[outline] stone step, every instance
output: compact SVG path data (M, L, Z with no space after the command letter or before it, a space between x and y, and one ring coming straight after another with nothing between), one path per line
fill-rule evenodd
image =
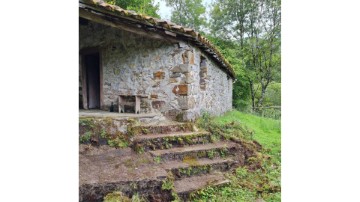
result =
M238 150L238 146L236 143L232 142L228 142L222 141L223 142L211 143L212 144L195 145L183 147L179 147L163 150L148 151L155 157L160 157L162 161L175 160L180 160L182 161L187 158L211 158L209 159L216 158L225 157L229 155L233 154Z
M191 132L195 130L194 125L193 123L179 123L156 124L148 125L142 125L134 126L130 129L134 136L135 135L157 134L162 134L178 132Z
M182 147L187 145L202 144L209 143L215 141L215 139L212 139L210 133L205 131L200 131L202 132L181 132L162 134L141 135L137 136L134 137L134 144L136 147L140 147L144 149L144 151L154 150L159 149L167 149L175 147Z
M189 199L190 194L195 191L205 188L208 186L219 186L230 183L230 181L226 179L225 178L222 173L213 173L215 174L210 174L186 178L179 180L174 181L174 190L183 201L188 201Z
M230 158L225 158L227 159L185 159L182 161L170 161L166 163L164 167L167 171L171 171L176 180L197 175L210 174L208 173L219 172L224 172L229 170L232 166L236 164L236 163L237 162Z

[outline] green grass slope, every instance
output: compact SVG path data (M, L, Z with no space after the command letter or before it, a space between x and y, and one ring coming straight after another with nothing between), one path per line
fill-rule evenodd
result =
M274 155L274 157L280 158L281 144L281 124L280 120L276 120L274 119L261 117L250 114L243 113L235 110L233 110L220 117L215 117L214 121L221 124L224 124L235 121L238 121L246 127L254 132L253 139L257 141L267 149L271 149L270 154Z
M237 168L235 172L230 174L226 177L232 182L228 185L221 187L209 187L194 194L191 201L226 201L251 202L260 198L268 202L276 202L281 201L281 124L280 120L276 120L257 116L250 114L246 114L235 110L213 119L209 119L209 122L213 122L213 124L227 126L231 123L240 123L240 125L252 134L250 138L260 143L263 147L258 159L261 163L261 168L250 172L248 169L241 167ZM229 130L231 134L237 134L233 130Z

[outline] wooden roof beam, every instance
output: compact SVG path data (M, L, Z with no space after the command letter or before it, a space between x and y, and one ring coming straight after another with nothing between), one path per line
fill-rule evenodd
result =
M142 28L138 28L135 26L126 25L125 23L122 23L115 19L109 20L109 16L101 15L101 13L97 13L87 10L80 8L79 11L79 16L86 19L91 21L118 29L124 30L135 34L150 38L167 41L173 43L177 43L180 41L178 40L172 39L168 37L164 37L163 35L150 31L146 31Z

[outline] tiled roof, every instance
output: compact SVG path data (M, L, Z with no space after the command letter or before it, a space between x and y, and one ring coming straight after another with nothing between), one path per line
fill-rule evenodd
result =
M118 6L109 4L101 0L79 0L80 4L80 9L85 9L100 12L104 15L112 15L124 20L129 21L133 21L138 24L142 24L146 26L147 31L151 31L171 37L185 41L189 41L194 45L198 47L209 55L216 62L233 78L236 76L232 67L229 63L214 45L207 39L193 29L184 27L171 22L159 19L149 16L137 13L133 11L129 10L125 10Z

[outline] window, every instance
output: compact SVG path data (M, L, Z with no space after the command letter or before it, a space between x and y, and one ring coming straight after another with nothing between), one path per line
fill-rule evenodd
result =
M200 70L199 74L200 78L199 85L200 83L200 89L202 90L206 90L206 86L207 72L207 61L205 57L204 56L200 56Z

